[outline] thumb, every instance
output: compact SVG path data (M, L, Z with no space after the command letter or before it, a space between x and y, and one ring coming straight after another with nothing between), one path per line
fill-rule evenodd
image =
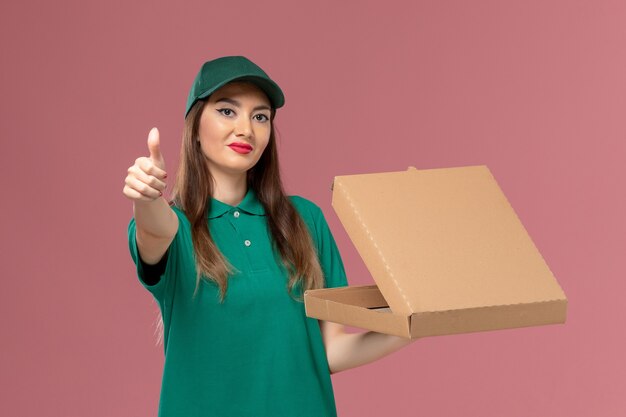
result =
M160 140L159 133L158 129L155 127L150 130L148 137L148 146L150 153L150 158L159 168L164 169L165 164L160 149Z

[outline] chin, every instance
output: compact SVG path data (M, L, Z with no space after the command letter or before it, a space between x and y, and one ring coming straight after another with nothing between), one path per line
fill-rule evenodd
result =
M209 161L209 169L214 170L222 171L222 172L234 175L245 173L252 168L257 164L259 158L255 158L254 160L250 159L249 154L244 158L238 156L230 157L222 159L219 163L214 159Z
M223 166L222 169L223 170L230 173L234 174L238 174L245 173L256 165L256 163L254 164L247 163L245 164L230 164L227 166Z

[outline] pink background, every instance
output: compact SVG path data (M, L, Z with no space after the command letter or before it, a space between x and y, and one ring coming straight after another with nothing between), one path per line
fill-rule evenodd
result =
M620 1L523 1L185 2L74 2L4 2L0 11L1 75L1 170L4 194L1 222L2 249L0 414L10 416L156 416L163 363L162 346L155 346L154 325L158 310L149 293L139 285L128 250L126 230L133 206L121 193L126 170L138 156L147 155L146 137L151 126L160 127L163 150L169 173L176 169L187 91L202 61L223 55L244 54L260 65L284 88L286 105L277 115L283 172L288 192L308 197L323 208L342 253L351 285L371 283L371 279L330 206L330 185L333 175L486 164L490 168L570 300L567 324L423 339L379 361L332 376L340 416L624 416L626 383L624 320L626 224L625 214L626 5Z

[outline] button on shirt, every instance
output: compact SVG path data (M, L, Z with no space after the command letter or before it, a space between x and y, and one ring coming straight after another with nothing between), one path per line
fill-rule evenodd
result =
M179 220L179 229L169 249L165 271L157 283L151 286L144 280L142 264L139 260L135 234L135 219L131 219L128 229L129 247L139 280L158 302L163 316L165 357L159 411L160 417L231 416L279 417L284 416L314 417L336 416L335 403L326 355L317 319L306 317L303 303L290 297L287 292L287 274L278 252L273 249L264 208L253 190L249 189L241 203L235 207L212 198L208 217L210 233L219 249L235 269L235 273L229 277L227 294L223 304L219 304L219 291L216 285L203 279L193 299L196 273L189 220L179 208L172 207ZM342 260L321 209L314 203L300 196L289 196L290 200L305 222L312 236L326 280L326 287L347 286L347 281ZM302 295L298 285L296 295Z

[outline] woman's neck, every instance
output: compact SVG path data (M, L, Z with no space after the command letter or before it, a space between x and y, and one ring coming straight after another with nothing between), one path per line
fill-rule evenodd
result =
M213 198L226 204L233 206L238 205L244 198L247 192L247 178L245 172L243 175L237 176L222 175L212 172L214 180Z

